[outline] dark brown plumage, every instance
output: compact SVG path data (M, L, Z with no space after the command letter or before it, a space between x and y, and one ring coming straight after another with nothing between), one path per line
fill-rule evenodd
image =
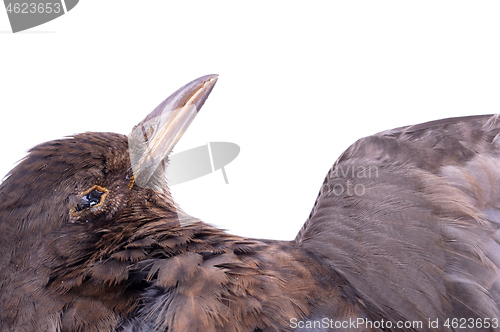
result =
M475 323L462 331L500 331L492 322L499 319L500 290L499 283L500 251L498 229L500 221L500 124L498 116L478 116L443 120L391 130L359 140L343 153L326 177L310 216L293 242L249 239L228 234L184 213L172 200L163 179L164 159L170 151L156 148L158 129L167 128L168 135L178 127L155 119L178 108L194 105L199 109L213 87L215 76L206 76L185 86L164 102L128 136L109 133L86 133L36 146L0 185L0 331L373 331L444 331L461 330L444 324L448 318L473 318ZM370 319L375 325L347 325L341 323ZM417 326L395 326L399 322L422 322ZM484 324L487 317L490 328L478 328L478 319ZM135 134L146 142L143 146L133 139ZM438 322L437 328L429 325L429 320ZM153 120L155 129L146 125Z

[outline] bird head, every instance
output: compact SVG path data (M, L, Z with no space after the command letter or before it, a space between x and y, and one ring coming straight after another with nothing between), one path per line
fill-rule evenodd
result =
M190 218L177 207L171 198L165 178L165 170L168 163L168 155L201 108L217 81L217 75L208 75L190 82L172 94L135 127L128 136L111 133L85 133L41 144L31 149L26 157L9 173L0 186L0 256L1 277L6 279L28 270L36 270L41 283L45 285L57 279L67 290L91 275L98 278L98 263L107 260L114 254L119 256L117 260L137 260L149 254L137 242L166 240L181 232L183 220ZM108 282L118 282L127 275L106 277ZM134 252L134 245L142 248Z

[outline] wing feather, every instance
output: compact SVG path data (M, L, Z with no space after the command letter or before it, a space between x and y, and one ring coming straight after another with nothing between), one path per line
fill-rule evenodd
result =
M311 213L295 240L298 246L317 255L331 268L347 279L369 305L391 320L419 320L425 322L429 319L464 318L500 318L499 286L500 252L498 229L500 225L500 127L498 114L441 120L387 131L359 140L344 152L327 175Z

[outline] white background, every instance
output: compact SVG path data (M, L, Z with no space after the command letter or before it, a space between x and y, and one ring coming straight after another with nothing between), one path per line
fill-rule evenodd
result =
M161 101L182 85L202 75L216 73L220 75L219 81L201 112L174 151L180 152L212 141L236 142L241 148L240 156L226 167L229 185L225 185L221 171L172 188L174 197L188 213L240 235L260 238L293 239L310 212L325 174L343 150L357 139L386 129L446 117L500 112L500 1L315 1L311 2L275 1L232 2L228 1L167 1L83 0L69 13L55 20L21 33L11 34L6 12L0 9L0 178L37 143L85 131L111 131L125 134Z

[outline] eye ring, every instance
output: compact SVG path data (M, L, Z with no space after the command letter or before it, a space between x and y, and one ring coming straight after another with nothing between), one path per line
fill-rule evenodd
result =
M72 207L71 214L74 218L78 216L89 209L92 211L94 211L101 208L105 200L105 199L109 192L106 188L98 185L94 185L94 186L87 190L79 194L81 201L80 203Z

